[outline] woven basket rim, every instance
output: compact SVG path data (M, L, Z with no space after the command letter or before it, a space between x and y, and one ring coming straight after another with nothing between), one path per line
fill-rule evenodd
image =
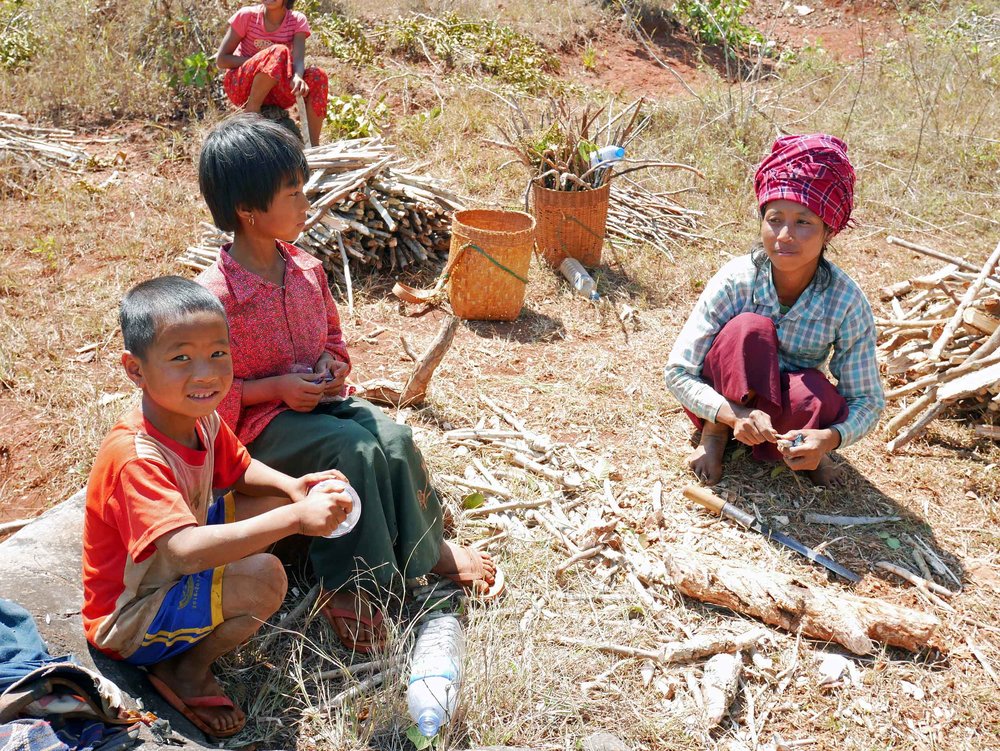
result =
M606 190L610 190L611 182L609 181L598 187L584 190L565 190L548 188L533 180L531 182L533 190L543 191L549 193L587 195Z
M467 209L454 212L452 223L452 229L454 234L457 225L461 226L457 229L460 235L465 229L485 236L491 236L499 238L534 232L536 223L535 217L523 211L486 209ZM476 216L491 215L503 219L516 219L523 225L512 229L489 229L483 228L462 219Z

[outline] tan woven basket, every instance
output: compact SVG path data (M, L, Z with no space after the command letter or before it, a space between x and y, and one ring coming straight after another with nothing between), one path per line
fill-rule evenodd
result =
M535 216L537 223L536 239L539 249L550 264L556 267L568 256L575 258L585 266L600 265L609 203L610 182L594 190L576 191L564 191L548 189L533 182L532 189Z
M449 299L455 315L463 319L482 320L515 320L520 313L526 292L527 276L534 243L535 219L524 212L493 210L464 210L454 213L451 242L447 266Z

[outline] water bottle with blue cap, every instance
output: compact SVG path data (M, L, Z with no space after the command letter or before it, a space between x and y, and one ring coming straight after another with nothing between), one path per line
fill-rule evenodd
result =
M464 647L464 637L461 625L455 616L448 614L435 617L424 624L418 632L413 652L407 698L409 713L423 736L431 738L438 734L442 726L451 721L457 708L460 688Z

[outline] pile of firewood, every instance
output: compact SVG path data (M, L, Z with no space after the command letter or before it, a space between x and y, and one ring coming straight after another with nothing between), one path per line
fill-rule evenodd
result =
M889 237L888 242L937 258L947 264L934 273L882 287L879 295L892 308L892 318L876 320L880 341L879 352L886 378L899 384L885 393L889 400L907 398L907 404L888 424L890 451L907 443L924 431L932 421L947 411L979 414L1000 411L1000 244L993 252L985 264L980 266L933 249ZM977 426L978 434L998 438L1000 433L993 425Z
M672 201L663 193L654 193L631 181L624 179L624 185L620 182L611 185L606 229L607 239L626 244L650 244L674 260L670 243L683 250L691 240L708 239L703 235L696 233L699 218L704 212L684 207Z
M462 208L459 199L434 179L399 170L394 148L376 138L339 141L305 150L311 175L304 189L312 205L305 228L295 245L322 260L333 282L350 295L350 267L396 270L424 264L435 264L447 257L450 241L450 211ZM199 245L191 247L181 256L180 262L196 269L206 268L216 258L219 245L232 239L211 225L206 225Z
M52 169L81 171L91 157L84 151L65 142L75 136L72 131L33 125L20 115L0 112L0 190L7 189L23 195L33 195L26 185L40 173Z
M476 544L479 548L508 537L524 539L539 533L565 556L553 572L561 582L573 568L587 567L602 591L621 581L640 606L654 615L670 609L674 590L692 598L735 610L787 631L842 645L856 654L871 654L879 641L915 651L929 645L940 622L932 615L811 584L799 578L729 563L690 550L671 538L661 482L655 482L648 494L637 497L632 487L615 492L615 471L604 458L591 454L587 442L568 445L529 428L521 418L481 394L480 401L494 414L471 427L448 430L444 439L470 459L464 475L436 475L436 481L462 489L462 514L468 519L483 520L491 530L500 530ZM597 642L562 641L635 657L653 657L662 664L750 646L727 635L704 636L699 649L687 644L670 644L658 653ZM525 632L545 604L537 601L525 611L519 627ZM754 629L751 644L766 635L766 631ZM648 549L639 542L635 530L642 530Z

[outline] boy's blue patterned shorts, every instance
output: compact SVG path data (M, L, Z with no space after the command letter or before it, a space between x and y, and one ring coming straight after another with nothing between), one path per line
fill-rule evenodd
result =
M168 592L148 629L140 648L125 660L132 664L142 666L154 664L183 653L215 630L223 622L222 599L222 584L225 565L193 574L183 576ZM208 510L207 525L235 522L235 506L232 492L218 498Z

